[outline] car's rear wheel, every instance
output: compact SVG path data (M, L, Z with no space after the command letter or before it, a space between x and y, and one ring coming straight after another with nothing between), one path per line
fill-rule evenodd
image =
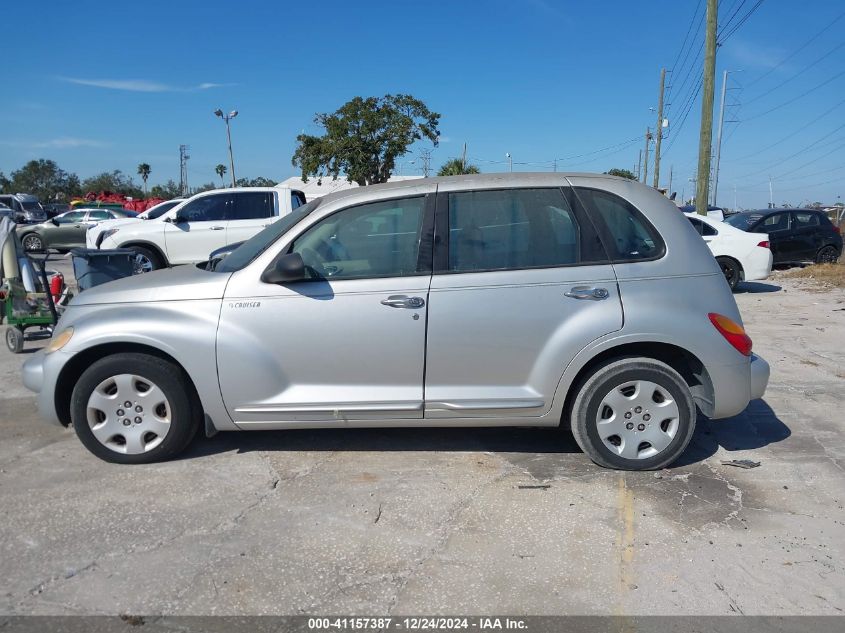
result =
M816 258L816 264L831 263L835 263L839 258L839 253L834 246L825 246L818 251Z
M79 378L71 396L71 420L78 436L87 449L105 461L129 464L147 463L169 459L183 450L193 437L200 425L200 408L196 403L189 380L181 369L168 361L147 354L125 353L106 357L92 364Z
M741 266L733 259L725 257L717 257L716 260L720 267L731 290L735 290L741 279Z
M140 274L153 271L164 267L164 263L158 253L149 248L137 246L132 248L136 253L133 265L133 274Z
M696 409L689 387L677 371L664 363L653 359L638 357L617 360L601 366L581 384L571 409L571 426L575 440L592 461L604 467L625 470L648 470L661 468L675 461L685 450L694 432L696 417Z
M21 239L21 241L25 251L30 252L42 252L44 249L43 239L36 233L30 233L25 235Z

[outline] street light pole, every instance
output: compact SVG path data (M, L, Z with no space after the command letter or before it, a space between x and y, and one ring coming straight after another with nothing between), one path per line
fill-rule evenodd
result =
M511 172L513 171L512 164L512 157L510 153L509 152L505 154L507 158L509 163L509 171Z
M230 160L230 168L232 180L232 187L236 187L236 179L231 139L230 126L229 121L238 115L238 111L234 110L227 114L224 114L220 108L214 111L214 114L222 119L226 125L228 149Z

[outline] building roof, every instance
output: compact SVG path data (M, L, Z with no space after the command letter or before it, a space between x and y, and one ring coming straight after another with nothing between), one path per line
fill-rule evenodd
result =
M330 176L322 179L311 178L305 183L301 177L294 176L283 181L278 185L289 187L303 192L307 201L340 191L359 187L357 183L348 181L343 177L333 180ZM388 182L399 182L409 180L420 179L422 176L392 176Z

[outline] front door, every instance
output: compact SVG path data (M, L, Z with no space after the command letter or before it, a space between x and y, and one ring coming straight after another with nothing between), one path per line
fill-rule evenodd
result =
M593 340L622 327L622 313L616 278L592 225L577 207L570 189L544 188L461 191L438 196L438 229L443 225L441 211L448 206L448 253L441 259L436 253L430 296L425 399L425 418L431 419L538 417L549 410L562 371L577 352Z
M347 207L321 219L297 237L285 251L299 253L308 267L308 279L286 285L262 283L259 271L247 268L235 273L228 285L221 312L217 343L220 386L227 409L235 422L244 427L291 427L302 421L322 421L329 425L353 422L422 418L423 405L423 376L431 248L421 258L419 246L427 213L426 197L422 195Z
M179 210L175 221L165 223L165 242L168 261L172 264L182 264L205 261L211 252L226 245L226 231L232 198L231 193L225 192L203 196L189 202Z
M71 211L54 218L58 225L54 228L49 229L48 240L49 246L53 248L70 248L84 245L85 241L85 233L88 227L85 223L86 211Z

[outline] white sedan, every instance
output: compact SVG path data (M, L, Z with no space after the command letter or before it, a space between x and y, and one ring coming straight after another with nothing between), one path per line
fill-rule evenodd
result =
M721 268L731 289L735 289L739 282L766 279L771 273L773 258L767 234L748 233L716 219L701 216L695 213L684 213L707 244Z

